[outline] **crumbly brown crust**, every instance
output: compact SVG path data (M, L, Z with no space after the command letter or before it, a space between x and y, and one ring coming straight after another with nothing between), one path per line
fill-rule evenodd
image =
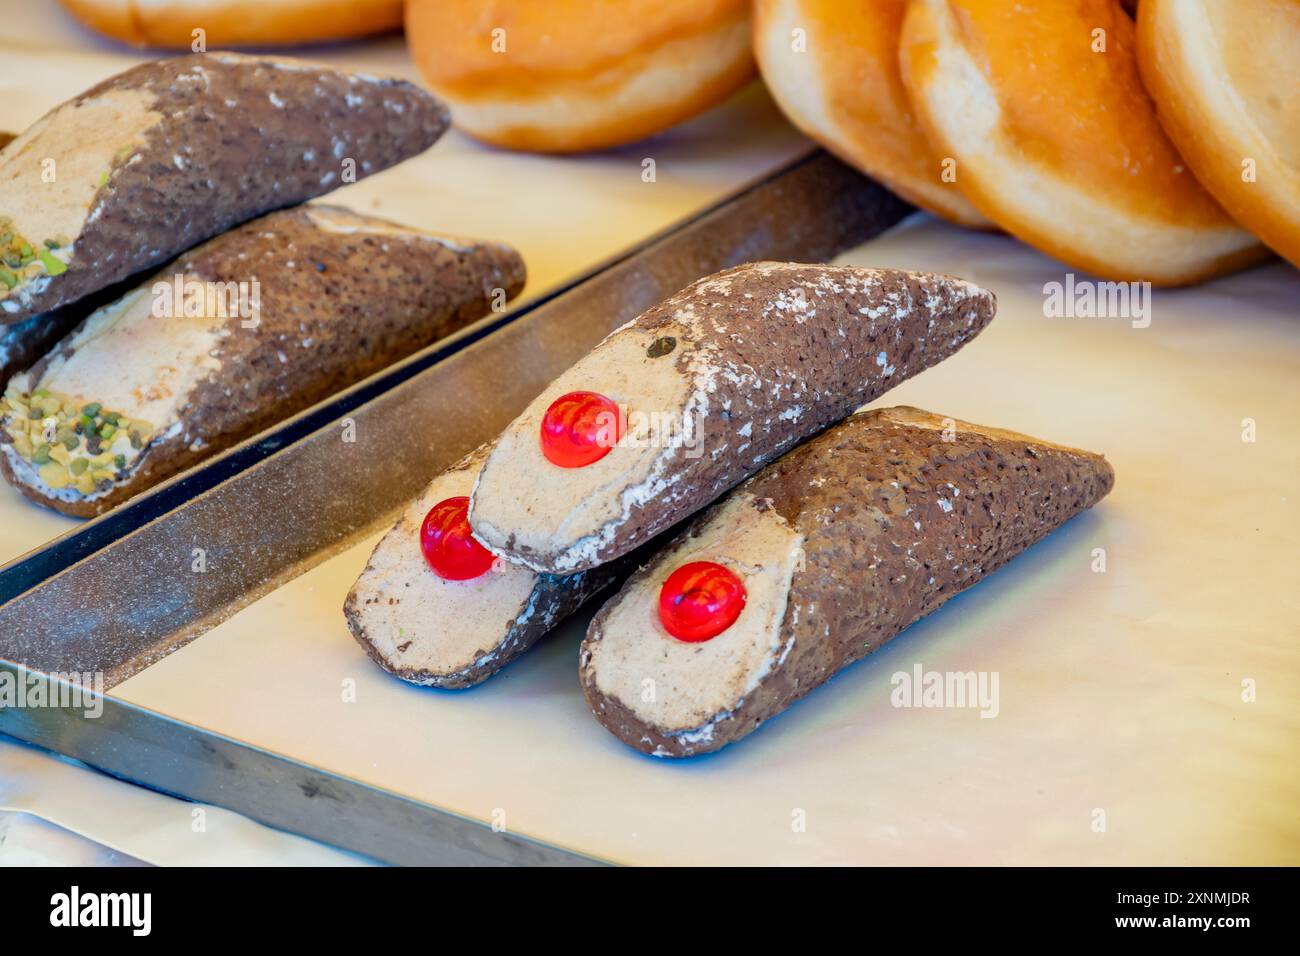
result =
M589 568L627 553L705 505L808 436L818 432L903 381L956 352L992 320L997 302L989 291L954 277L894 270L779 263L749 263L703 279L651 309L612 336L673 337L677 369L694 384L686 408L670 410L695 420L704 454L696 456L685 446L666 448L655 464L657 475L639 477L642 487L610 489L625 503L622 516L607 524L596 537L544 552L513 539L484 541L497 552L542 571L562 574ZM475 494L471 520L497 459L490 456Z
M144 286L182 274L210 282L241 282L256 277L260 285L260 312L256 328L244 328L238 314L225 320L225 333L212 353L221 367L195 389L181 414L181 429L144 449L129 479L98 499L60 500L16 479L5 455L0 455L0 472L27 497L67 514L85 517L99 514L153 485L299 411L472 322L489 312L497 288L511 298L524 287L525 265L516 250L497 243L445 243L420 233L343 233L323 230L312 222L310 211L331 207L309 206L270 214L232 230L187 253ZM65 340L32 368L33 382L67 345ZM382 228L393 224L366 218Z
M625 743L650 754L677 757L712 751L743 737L846 666L863 657L1106 495L1113 485L1113 470L1103 457L1009 432L981 427L908 408L860 412L779 460L737 489L778 514L804 537L805 564L793 574L781 630L782 658L735 708L688 732L667 732L638 718L623 702L600 693L591 666L591 646L600 640L612 607L652 575L653 564L632 577L593 619L580 655L581 683L594 716ZM682 536L696 535L712 512L703 514ZM953 424L948 441L944 427Z
M57 109L74 110L86 101L113 91L144 90L154 94L160 121L147 132L144 146L118 158L95 195L83 232L72 238L74 252L65 272L21 285L0 307L0 322L15 322L75 300L109 284L149 268L254 216L322 195L343 184L343 161L353 159L357 180L426 150L442 135L450 120L444 104L409 82L351 74L303 62L223 53L205 53L146 63L102 82Z

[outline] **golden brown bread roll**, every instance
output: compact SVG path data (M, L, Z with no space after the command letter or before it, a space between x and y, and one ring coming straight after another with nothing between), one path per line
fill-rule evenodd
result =
M1011 233L1064 262L1107 278L1180 285L1227 273L1266 254L1205 192L1159 127L1154 106L1139 78L1134 24L1117 0L1078 0L1072 3L1021 2L1011 6L998 0L912 0L905 17L900 48L901 72L913 106L936 151L957 161L957 183L978 210Z
M195 29L203 29L206 47L290 45L346 39L391 30L401 25L403 0L60 0L64 7L91 28L107 36L137 46L194 50Z
M1138 56L1145 85L1156 102L1162 126L1205 188L1242 224L1292 263L1300 267L1300 4L1292 0L1172 0L1144 0L1138 11Z
M450 101L455 125L479 139L512 149L561 152L601 149L632 142L667 128L721 101L753 76L749 7L745 0L626 0L615 5L592 0L553 0L544 4L517 0L409 0L406 12L407 43L428 85Z
M756 0L753 47L763 78L785 115L806 134L849 163L913 203L956 223L987 228L992 224L971 205L954 182L943 180L940 157L933 153L909 105L898 67L898 43L907 0L876 0L870 3L846 4L841 0Z

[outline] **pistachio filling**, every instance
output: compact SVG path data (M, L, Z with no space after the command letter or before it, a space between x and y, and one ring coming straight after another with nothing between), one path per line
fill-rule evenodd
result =
M149 442L155 430L151 424L104 408L100 403L79 404L68 396L41 387L28 394L11 386L4 395L3 437L19 456L31 464L44 484L54 490L72 488L84 495L105 491L125 476L129 466Z
M43 243L34 244L17 232L11 218L0 216L0 299L5 298L16 287L43 273L52 276L60 275L67 270L67 248L71 242L65 237L46 238Z

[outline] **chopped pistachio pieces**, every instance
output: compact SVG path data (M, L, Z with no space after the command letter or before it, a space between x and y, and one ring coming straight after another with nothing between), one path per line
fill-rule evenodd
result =
M57 276L67 271L67 265L55 256L47 249L42 249L39 254L39 258L41 262L45 267L47 273L52 276Z
M47 237L39 242L32 242L18 233L11 218L0 216L0 299L4 298L25 282L40 275L59 276L68 270L67 261L71 240L62 235Z
M69 473L63 464L56 462L49 462L40 467L38 473L43 483L55 490L65 487L70 483Z
M0 440L11 445L14 452L35 466L42 482L50 489L73 488L83 494L92 494L124 476L130 462L153 437L154 429L151 424L105 408L101 402L86 402L42 388L26 394L10 386L0 407Z

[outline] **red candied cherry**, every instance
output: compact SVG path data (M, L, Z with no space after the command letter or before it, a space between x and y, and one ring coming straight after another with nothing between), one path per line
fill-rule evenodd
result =
M660 593L659 612L663 625L673 637L685 642L702 642L716 637L735 622L746 604L746 591L739 577L725 566L712 562L699 561L687 563L675 570L665 581Z
M547 409L540 426L540 443L544 456L552 463L563 468L575 468L587 466L603 458L623 436L623 423L619 408L611 399L598 393L589 391L573 391L559 397Z
M446 499L434 505L427 514L420 528L420 548L429 566L439 577L449 580L466 580L479 577L490 569L495 559L494 555L473 537L468 518L469 497L459 496Z

